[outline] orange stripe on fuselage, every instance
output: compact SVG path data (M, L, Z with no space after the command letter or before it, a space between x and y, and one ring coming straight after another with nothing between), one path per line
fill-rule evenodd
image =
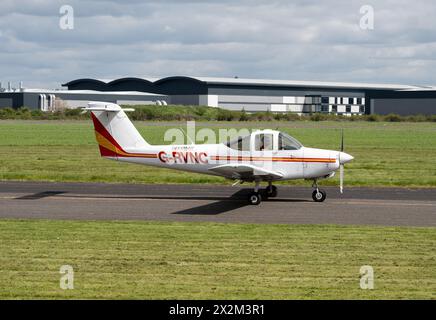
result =
M214 160L219 161L223 160L228 161L261 161L284 162L312 162L331 163L335 163L337 159L323 158L298 158L276 157L252 157L232 156L212 156L211 159Z

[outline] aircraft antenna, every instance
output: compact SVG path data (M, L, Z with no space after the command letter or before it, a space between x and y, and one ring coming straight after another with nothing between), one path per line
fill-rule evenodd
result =
M196 143L193 141L192 140L182 127L180 127L180 129L186 137L187 139L190 143L190 144L194 145Z

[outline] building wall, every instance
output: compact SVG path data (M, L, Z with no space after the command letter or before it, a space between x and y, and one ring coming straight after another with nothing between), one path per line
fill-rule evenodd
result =
M0 108L12 108L13 106L13 99L11 98L0 98Z
M320 112L336 112L350 114L360 114L364 112L365 98L366 94L365 91L351 90L340 90L309 88L291 88L260 86L250 86L240 85L236 86L222 85L224 86L211 85L208 90L209 95L218 96L218 106L224 108L232 110L244 110L249 112L264 111L305 113ZM332 98L342 98L346 99L351 98L355 99L359 98L363 101L362 106L356 106L358 100L352 100L344 102L335 102L322 104L321 97ZM199 101L204 103L204 99ZM344 105L342 109L341 103Z
M170 100L169 96L155 95L142 95L108 94L77 93L45 92L15 92L13 93L0 93L0 107L9 107L18 108L24 106L33 109L40 109L40 95L43 94L47 97L52 93L57 99L61 99L65 103L68 108L85 107L89 101L101 101L124 104L155 104L157 100L165 101L169 104Z
M170 102L171 104L190 105L199 105L200 103L200 95L194 95L196 94L192 95L170 95Z
M23 106L23 97L22 93L18 92L14 93L8 92L4 92L0 93L0 108L7 108L5 107L14 108L18 108L22 106Z
M427 115L430 114L436 114L436 99L427 99L423 98L419 99L408 99L402 98L400 99L371 99L371 108L373 113L384 115L391 113L402 115L406 115L423 114Z
M251 96L255 97L260 96L269 97L292 96L318 95L325 96L333 95L343 97L352 96L361 97L365 97L365 91L353 90L345 90L306 88L286 88L276 87L232 86L210 86L208 90L208 94L214 94L222 96L240 96L247 97Z

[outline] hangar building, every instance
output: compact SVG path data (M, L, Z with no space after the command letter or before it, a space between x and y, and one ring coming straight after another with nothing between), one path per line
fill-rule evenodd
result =
M122 91L118 92L112 91L76 90L58 90L36 89L26 89L21 86L17 89L12 88L9 83L9 88L0 88L0 108L10 107L11 108L17 108L25 106L31 109L39 109L43 111L49 111L62 109L84 107L90 101L103 101L126 105L146 105L155 104L164 105L168 104L169 97L160 94L143 92L129 91Z
M394 113L402 115L421 114L436 114L436 87L426 86L337 82L303 81L200 77L173 76L159 79L131 77L108 80L85 78L70 81L62 85L67 90L47 90L23 89L21 85L19 89L0 89L0 107L16 107L25 106L36 109L49 110L55 101L71 107L81 107L91 100L107 101L125 105L142 104L159 104L204 105L232 110L244 110L248 112L264 111L281 112L291 112L300 114L317 112L343 114L385 114Z
M382 114L395 113L403 115L416 114L436 114L436 87L426 86L337 82L271 80L232 78L219 78L174 76L160 79L140 78L122 78L113 80L79 79L63 84L68 90L129 91L151 92L168 96L170 104L199 105L205 105L233 110L245 110L249 112L262 111L306 113L319 112L345 114L368 114L373 113Z

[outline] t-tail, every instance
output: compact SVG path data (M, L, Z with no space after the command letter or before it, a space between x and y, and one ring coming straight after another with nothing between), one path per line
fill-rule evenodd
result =
M150 146L143 138L126 115L125 111L133 111L133 109L123 109L117 104L102 102L90 102L87 107L83 108L84 111L90 111L94 126L96 139L99 145L100 153L102 157L106 157L114 159L131 157L136 157L138 152L148 149Z

